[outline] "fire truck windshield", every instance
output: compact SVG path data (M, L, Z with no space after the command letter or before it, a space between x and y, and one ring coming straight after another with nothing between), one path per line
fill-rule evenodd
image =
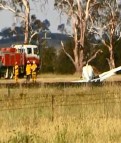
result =
M31 48L27 48L27 54L32 54L32 49Z

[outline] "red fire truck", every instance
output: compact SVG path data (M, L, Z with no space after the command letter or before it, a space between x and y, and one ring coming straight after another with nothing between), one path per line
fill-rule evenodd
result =
M15 46L3 48L0 48L0 75L6 78L11 78L13 74L13 68L15 64L15 62L17 62L19 66L20 73L20 77L21 76L23 77L25 74L25 70L26 64L28 60L32 63L33 61L34 60L38 66L39 69L40 64L40 60L39 51L38 47L35 45L15 45Z

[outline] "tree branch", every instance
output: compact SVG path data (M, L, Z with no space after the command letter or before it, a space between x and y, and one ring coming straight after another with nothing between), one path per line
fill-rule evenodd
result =
M88 63L92 61L92 60L96 58L98 53L102 53L103 51L100 49L97 51L96 52L87 62Z
M16 13L18 14L16 15L24 19L26 17L18 13L12 8L8 6L4 6L3 4L0 4L0 8L11 11L11 12Z
M65 49L64 44L61 40L61 45L64 52L69 58L75 66L75 63L73 59L69 53L68 54L66 50Z

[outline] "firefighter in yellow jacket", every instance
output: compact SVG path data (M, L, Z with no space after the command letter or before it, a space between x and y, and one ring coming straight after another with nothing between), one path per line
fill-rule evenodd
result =
M32 80L34 84L36 82L37 74L37 66L34 60L33 63L31 67L32 73Z
M27 61L26 70L26 82L29 82L31 77L31 65L30 61Z
M15 62L14 71L14 75L15 81L17 84L18 80L19 72L19 67L17 62Z

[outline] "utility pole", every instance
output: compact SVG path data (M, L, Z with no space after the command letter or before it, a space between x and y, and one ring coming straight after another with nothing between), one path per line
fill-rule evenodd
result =
M49 33L49 30L46 30L46 29L42 31L44 33L44 37L42 37L42 39L45 43L42 45L41 52L42 53L40 54L43 55L43 46L44 44L44 48L47 48L47 40L50 40L51 38L52 37L47 37L47 33ZM43 59L42 61L43 57L41 56L41 69L42 67L42 63ZM42 43L43 43L43 42L42 41Z
M49 30L46 30L45 28L44 33L44 37L41 38L45 41L45 47L46 49L46 44L47 40L50 40L51 38L52 37L47 37L47 33L49 33Z

